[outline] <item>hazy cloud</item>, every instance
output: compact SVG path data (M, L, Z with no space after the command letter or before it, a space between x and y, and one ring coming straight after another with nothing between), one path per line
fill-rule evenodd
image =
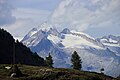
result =
M0 0L0 25L3 25L10 24L14 23L16 19L12 14L13 7L11 6L9 2L11 1L9 0Z
M50 11L44 10L35 9L27 8L19 8L13 11L13 15L17 17L15 18L25 18L23 19L28 18L30 18L35 21L38 26L41 22L42 22L46 21L48 17L49 14L50 16L51 12ZM38 25L38 23L39 23L39 24Z
M7 27L1 27L9 31L12 35L17 36L25 36L23 35L27 34L27 32L29 32L32 28L32 26L33 28L35 24L33 20L29 18L23 19L25 18L21 18L17 19L15 23L10 25L7 25Z
M106 27L110 28L111 27L115 27L113 28L120 26L120 9L119 11L120 5L120 0L63 0L58 7L53 13L53 14L49 20L52 24L58 24L67 25L67 27L71 29L75 29L80 31L84 31L91 27L91 28L94 27Z
M39 10L43 9L41 10L47 10L51 11L51 10L55 9L61 0L12 0L11 4L12 4L16 7L24 8L28 8L41 9Z

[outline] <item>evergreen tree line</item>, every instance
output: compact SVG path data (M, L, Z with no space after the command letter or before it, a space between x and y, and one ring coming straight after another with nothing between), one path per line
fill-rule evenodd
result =
M77 70L81 70L82 66L82 61L80 57L76 51L74 51L71 57L71 61L72 65L71 66L72 68ZM47 56L45 62L46 66L53 68L53 63L54 65L52 57L50 54L50 52L48 58ZM103 75L104 73L104 68L101 68L100 71ZM120 76L119 75L119 77L120 77Z
M82 66L82 62L79 56L76 51L74 51L71 58L72 68L77 70L81 70ZM46 56L45 64L46 62L46 66L53 68L53 60L51 54L50 56L50 52L47 58Z
M17 40L16 42L13 37L10 33L5 30L0 28L0 64L13 64L13 62L16 64L22 64L31 65L35 65L44 66L44 59L41 57L36 54L38 53L34 53L28 48L20 42ZM12 54L15 53L15 55ZM12 59L15 58L15 60Z

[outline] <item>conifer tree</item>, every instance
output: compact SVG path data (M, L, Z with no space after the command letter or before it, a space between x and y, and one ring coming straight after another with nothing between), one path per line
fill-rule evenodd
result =
M81 70L82 66L82 63L80 58L76 51L74 51L74 54L73 52L71 60L73 69Z
M47 56L45 61L46 65L47 66L53 68L53 64L52 55L51 57L50 52L48 58Z
M116 78L119 80L120 80L120 75Z
M103 75L104 73L104 68L101 68L100 70Z

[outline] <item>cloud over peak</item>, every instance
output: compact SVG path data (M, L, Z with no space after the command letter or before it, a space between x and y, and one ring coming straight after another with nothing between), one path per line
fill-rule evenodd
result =
M120 26L120 9L119 11L120 5L120 0L63 0L58 7L53 13L53 14L50 19L49 21L54 24L58 24L69 25L67 26L71 29L75 29L80 31L84 31L91 27L114 27L112 26L116 27Z

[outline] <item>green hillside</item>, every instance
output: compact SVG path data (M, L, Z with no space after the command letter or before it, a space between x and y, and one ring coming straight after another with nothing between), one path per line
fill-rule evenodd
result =
M15 78L10 77L9 74L10 70L5 69L5 66L11 66L9 65L0 65L0 80L118 80L116 79L115 79L109 76L107 76L103 74L93 72L81 71L72 69L58 68L48 68L44 67L34 66L21 65L19 64L18 66L22 73L23 73L23 77Z

